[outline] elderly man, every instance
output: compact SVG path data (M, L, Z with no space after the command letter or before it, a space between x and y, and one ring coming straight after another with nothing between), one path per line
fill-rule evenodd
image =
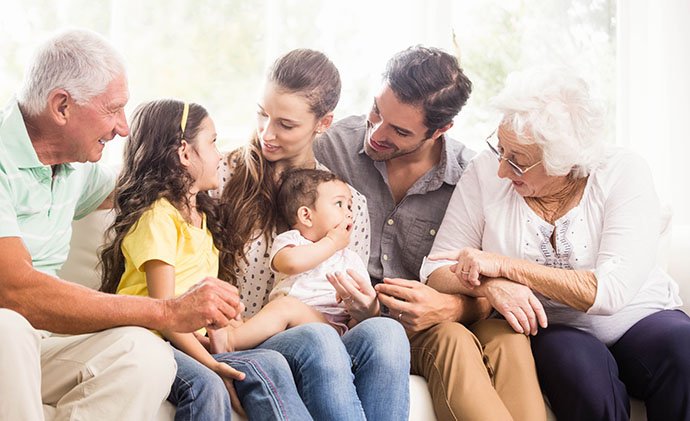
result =
M128 100L128 89L123 61L110 45L98 35L85 31L69 31L51 39L38 51L17 97L0 113L0 334L3 338L0 348L0 420L43 420L42 403L55 406L57 419L151 419L168 394L176 369L170 348L152 333L138 326L161 330L192 331L203 326L223 326L239 311L239 300L235 288L216 279L205 279L185 295L167 301L121 295L104 294L57 278L56 272L67 258L72 222L96 209L114 188L114 175L95 162L100 159L105 143L117 135L126 136L129 131L123 110Z

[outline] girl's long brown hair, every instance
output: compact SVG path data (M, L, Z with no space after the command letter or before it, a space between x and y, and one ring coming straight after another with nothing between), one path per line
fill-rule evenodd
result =
M246 261L245 248L248 243L263 235L267 242L279 223L276 202L278 186L275 179L273 165L263 157L259 137L255 134L247 145L229 155L227 164L234 167L233 160L237 160L235 173L226 183L220 199L220 207L219 216L225 232L222 241L220 267L220 278L229 280L236 285L239 262ZM273 64L267 79L284 92L302 95L308 102L311 112L319 119L335 109L339 99L341 87L340 77L337 68L322 52L306 49L296 49L281 57Z
M209 113L199 104L190 104L186 127L183 133L180 125L184 104L175 100L157 100L140 105L134 112L130 128L130 134L125 144L124 155L124 164L114 192L116 218L107 231L107 238L113 239L101 250L100 259L102 270L100 291L115 293L125 269L125 260L121 248L123 239L144 212L159 198L164 198L180 210L189 209L188 193L194 180L181 164L178 153L182 138L193 146L202 121ZM224 235L218 222L216 205L206 192L199 192L196 197L197 210L206 214L207 226L214 237L217 247L220 243L216 239Z

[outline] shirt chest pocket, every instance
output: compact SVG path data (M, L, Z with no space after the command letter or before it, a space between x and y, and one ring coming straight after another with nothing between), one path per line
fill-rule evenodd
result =
M410 271L414 273L418 276L421 265L423 259L430 251L438 229L438 223L434 221L417 218L409 227L407 232L406 239L403 249L403 265Z

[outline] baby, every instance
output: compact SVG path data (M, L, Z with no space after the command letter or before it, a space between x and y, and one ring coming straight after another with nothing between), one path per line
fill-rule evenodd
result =
M356 323L349 315L337 296L335 290L326 278L326 274L353 269L365 279L369 278L367 270L359 256L348 248L352 223L352 196L349 186L335 175L327 171L308 169L297 169L284 174L277 200L280 212L290 230L277 236L273 244L270 256L271 268L276 274L276 283L270 295L270 301L261 311L241 325L221 331L210 332L213 353L253 348L272 336L294 326L312 322L325 322L331 324L341 335Z

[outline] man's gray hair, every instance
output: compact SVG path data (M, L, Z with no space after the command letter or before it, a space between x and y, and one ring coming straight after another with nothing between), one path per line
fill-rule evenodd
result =
M35 116L43 112L46 107L49 93L56 89L65 89L78 104L85 104L92 98L104 92L111 81L117 77L125 74L124 59L105 38L93 31L74 29L60 33L46 41L36 52L25 73L23 83L18 92L17 99L24 112L31 116Z
M510 74L502 91L490 103L503 114L501 125L505 125L514 130L521 142L538 144L543 152L543 164L548 175L557 176L570 174L577 178L587 176L602 160L604 153L604 113L600 103L592 97L588 83L568 68L556 67L540 67Z

